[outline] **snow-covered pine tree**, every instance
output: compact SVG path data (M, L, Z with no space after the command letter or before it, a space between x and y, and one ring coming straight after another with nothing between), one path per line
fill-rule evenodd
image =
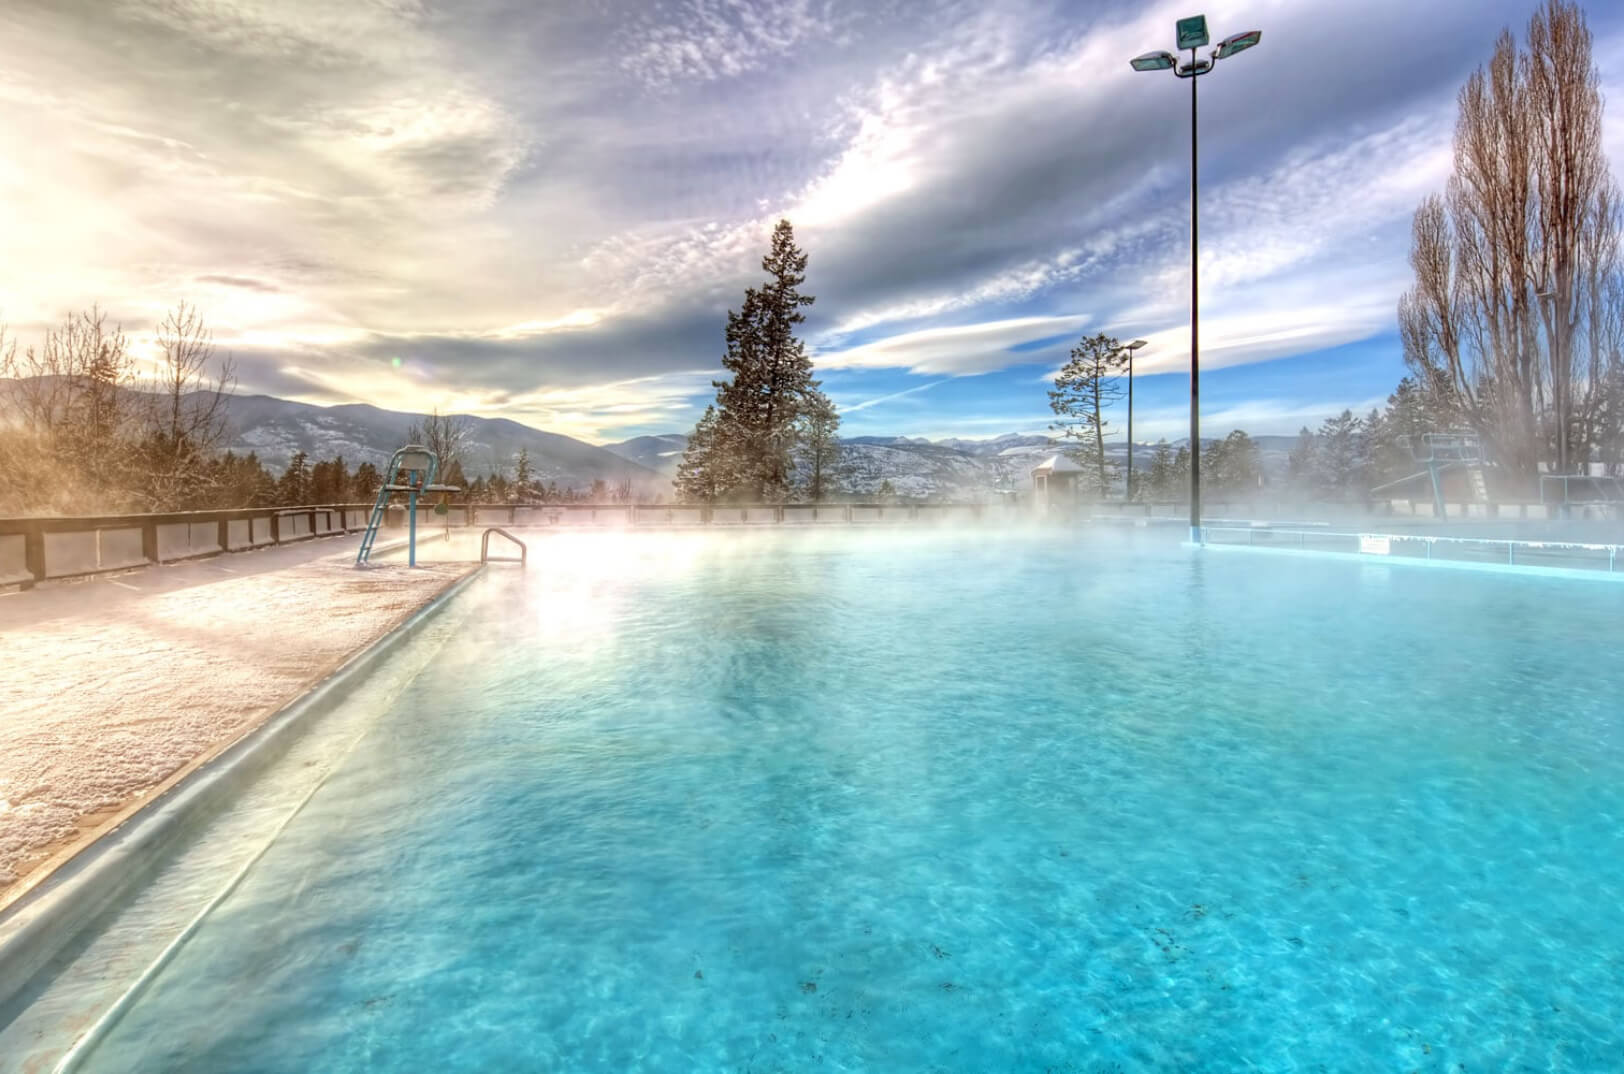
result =
M1050 405L1057 418L1050 428L1060 434L1063 440L1075 445L1067 454L1086 452L1085 458L1094 468L1093 491L1102 497L1110 493L1112 482L1112 471L1105 453L1105 429L1109 424L1104 415L1105 406L1121 397L1122 389L1116 381L1126 367L1127 353L1116 338L1100 333L1082 339L1070 353L1070 359L1056 377L1054 389L1049 392Z
M715 406L711 404L706 410L690 436L675 478L675 492L679 502L713 504L726 486L722 469L724 461L717 449L717 414Z
M840 417L832 401L822 392L814 389L804 401L799 430L801 470L805 473L805 497L813 503L821 502L836 489L840 479L841 455L838 433Z
M714 461L726 460L722 473L728 481L726 492L751 502L783 502L789 493L801 413L806 400L818 387L812 376L812 363L794 329L806 319L802 309L814 303L814 297L800 293L809 257L796 246L790 221L781 219L773 231L770 249L761 264L770 277L760 288L748 288L739 312L729 312L726 332L727 352L722 361L731 379L716 382L716 439L711 449Z

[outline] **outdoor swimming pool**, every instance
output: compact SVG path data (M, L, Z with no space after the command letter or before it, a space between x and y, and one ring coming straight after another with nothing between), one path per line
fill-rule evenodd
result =
M89 1055L84 1071L682 1071L1611 1070L1624 1053L1624 664L1619 658L1624 589L1609 584L1193 552L1165 539L1023 534L774 533L566 535L533 543L529 571L492 571L465 594L461 628Z

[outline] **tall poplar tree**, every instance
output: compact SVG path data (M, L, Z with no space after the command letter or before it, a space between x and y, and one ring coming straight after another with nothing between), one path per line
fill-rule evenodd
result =
M1401 299L1398 312L1405 362L1444 424L1437 431L1464 424L1479 434L1495 462L1532 491L1542 466L1569 473L1617 445L1618 392L1624 382L1624 196L1609 173L1600 77L1583 11L1569 0L1545 0L1531 18L1523 48L1508 31L1502 34L1487 65L1474 73L1461 90L1454 139L1454 169L1444 193L1427 197L1414 216L1410 259L1416 283ZM1615 455L1598 460L1616 465L1624 460Z

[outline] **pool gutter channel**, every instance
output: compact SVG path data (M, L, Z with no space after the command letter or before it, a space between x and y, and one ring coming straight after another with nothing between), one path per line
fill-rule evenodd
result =
M80 853L0 915L0 1014L10 1013L11 1004L80 934L167 861L172 850L195 832L231 798L284 754L308 724L352 696L369 672L418 633L457 595L484 572L478 565L388 633L353 656L320 681ZM195 920L175 940L178 945L195 927ZM219 899L219 895L204 908L204 915Z

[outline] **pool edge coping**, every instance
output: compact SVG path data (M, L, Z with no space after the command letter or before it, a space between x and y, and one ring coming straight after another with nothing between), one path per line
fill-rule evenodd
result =
M290 744L305 724L346 700L365 675L417 634L459 594L484 573L484 564L477 564L385 634L358 651L269 715L251 730L206 759L62 863L0 911L0 1012L5 1012L50 963L122 895L141 882L162 861L165 853L213 806L218 805L275 760L270 747Z
M1268 555L1282 555L1358 563L1374 566L1396 566L1483 572L1517 577L1574 580L1591 580L1616 583L1624 582L1624 571L1607 571L1596 569L1553 566L1538 564L1515 564L1376 554L1362 552L1204 541L1198 546L1185 541L1185 547L1211 550Z

